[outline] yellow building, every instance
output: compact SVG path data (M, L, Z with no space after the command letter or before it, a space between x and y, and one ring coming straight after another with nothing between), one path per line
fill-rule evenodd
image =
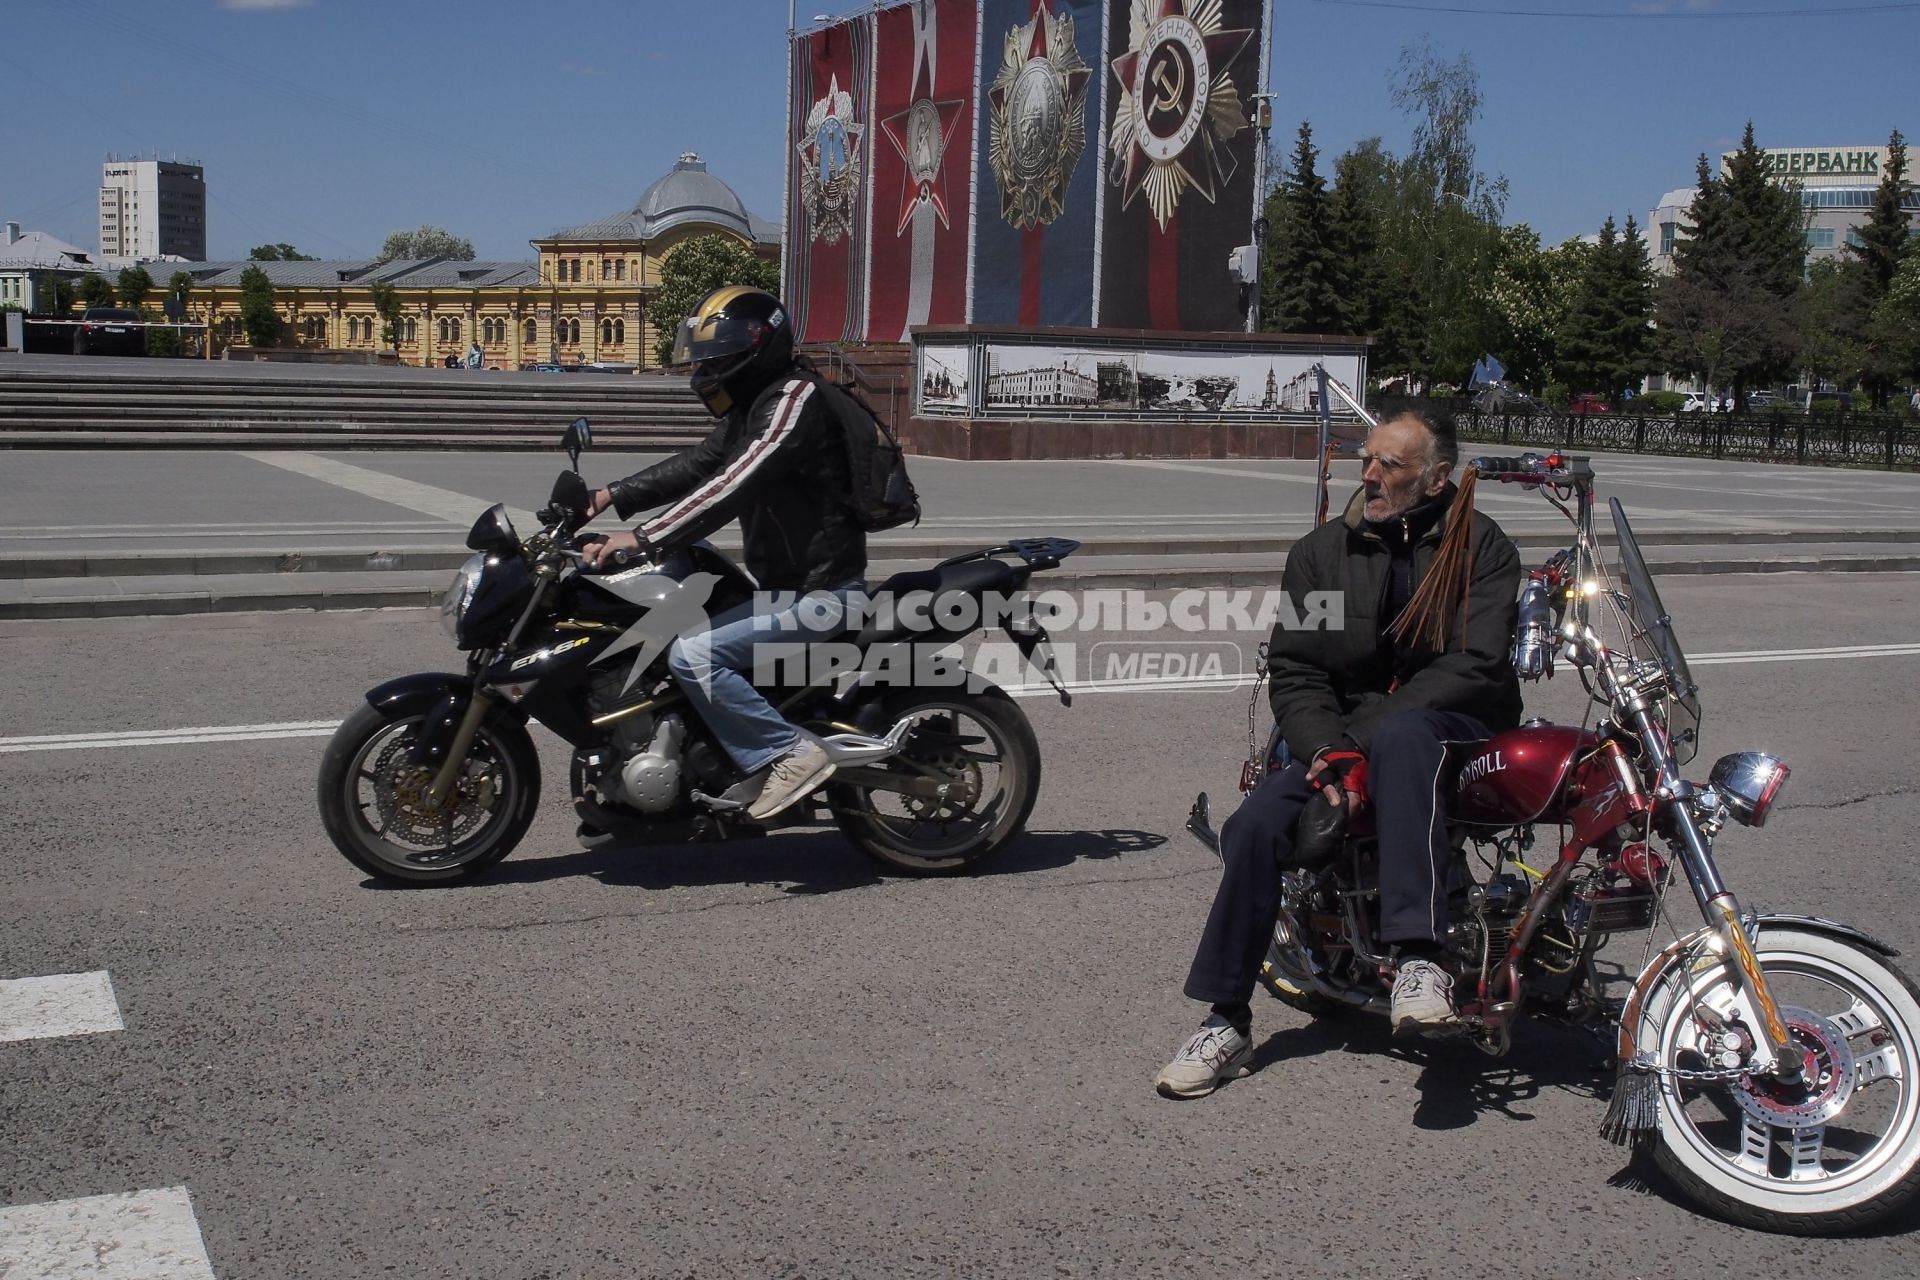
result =
M371 290L376 283L392 286L402 307L399 353L406 363L433 366L479 342L486 365L512 369L543 362L643 367L651 363L652 334L643 319L663 261L679 243L701 235L728 235L770 260L779 257L779 227L752 214L728 185L710 173L700 157L689 151L628 210L532 240L538 259L532 263L429 260L147 263L159 289L175 271L185 271L196 280L188 299L189 318L210 324L215 352L246 339L240 319L240 276L249 266L264 270L274 287L275 303L285 322L282 346L372 353L386 349Z

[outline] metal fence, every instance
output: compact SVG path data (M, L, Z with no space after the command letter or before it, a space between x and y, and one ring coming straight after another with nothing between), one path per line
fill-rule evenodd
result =
M1461 440L1521 447L1583 449L1770 462L1900 469L1920 467L1920 425L1894 414L1846 414L1830 417L1797 413L1730 415L1704 414L1645 416L1627 413L1581 415L1565 413L1506 414L1468 411L1455 416Z

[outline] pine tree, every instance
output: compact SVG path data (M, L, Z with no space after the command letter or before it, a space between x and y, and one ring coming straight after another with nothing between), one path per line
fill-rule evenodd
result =
M1328 244L1338 266L1338 276L1330 286L1330 298L1338 316L1332 333L1357 335L1375 332L1380 319L1380 296L1377 284L1379 233L1376 214L1366 197L1361 157L1351 150L1338 159L1328 213Z
M1557 339L1557 369L1573 393L1598 392L1612 398L1619 389L1613 384L1617 365L1613 345L1621 328L1618 238L1611 215L1603 223L1598 243L1588 258L1574 299Z
M1666 367L1706 378L1710 386L1730 378L1738 408L1744 409L1747 386L1791 372L1799 343L1793 314L1805 263L1804 215L1796 190L1773 183L1749 121L1739 150L1729 157L1724 179L1713 175L1703 154L1698 161L1699 186L1689 214L1690 232L1677 248L1675 272L1660 286L1658 308L1661 350Z
M1884 296L1900 266L1910 235L1908 213L1902 206L1909 186L1905 180L1906 150L1902 134L1896 129L1891 133L1888 145L1888 159L1875 192L1872 208L1867 221L1857 232L1857 242L1849 241L1845 251L1865 267L1874 303Z
M1612 307L1614 326L1607 339L1611 364L1610 386L1622 389L1636 386L1652 369L1651 354L1653 335L1650 325L1652 313L1653 276L1646 244L1633 217L1629 215L1616 247L1609 283L1614 294Z
M1348 318L1340 296L1348 292L1341 261L1332 242L1330 202L1324 180L1316 172L1317 149L1313 146L1310 121L1301 123L1293 158L1279 188L1279 217L1281 232L1277 240L1263 328L1280 333L1342 333Z
M1872 324L1872 317L1889 291L1911 242L1907 211L1903 206L1910 186L1905 179L1907 164L1903 135L1896 129L1890 134L1887 165L1883 170L1869 217L1846 247L1852 286L1848 291L1850 308L1846 323L1861 335L1857 375L1871 395L1874 408L1885 408L1894 386L1902 378L1901 363L1885 327Z

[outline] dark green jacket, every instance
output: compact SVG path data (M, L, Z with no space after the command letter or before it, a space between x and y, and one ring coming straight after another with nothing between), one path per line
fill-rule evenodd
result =
M1449 619L1446 645L1440 653L1421 647L1412 651L1407 678L1391 694L1393 655L1381 635L1393 619L1382 617L1391 551L1363 519L1364 490L1349 502L1343 520L1331 521L1303 537L1288 554L1282 582L1297 617L1309 615L1308 592L1340 592L1343 598L1331 615L1340 628L1289 629L1285 615L1272 634L1269 649L1270 701L1281 732L1295 757L1306 761L1345 738L1364 752L1369 750L1374 729L1385 716L1404 710L1433 709L1471 714L1496 732L1518 724L1522 700L1510 656L1522 566L1512 542L1492 519L1477 511L1474 518L1472 579L1462 647L1458 614ZM1414 588L1424 579L1444 531L1442 520L1414 545Z

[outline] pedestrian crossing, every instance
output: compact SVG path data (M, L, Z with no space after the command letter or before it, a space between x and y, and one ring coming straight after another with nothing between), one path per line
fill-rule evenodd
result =
M0 1280L214 1280L215 1276L186 1186L113 1192L40 1203L0 1205ZM32 1040L52 1040L125 1031L126 1025L107 970L0 980L0 1070L10 1045Z

